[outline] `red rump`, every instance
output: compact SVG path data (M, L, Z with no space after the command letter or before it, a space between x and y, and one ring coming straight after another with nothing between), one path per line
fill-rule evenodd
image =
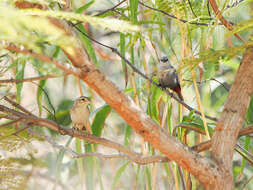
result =
M178 96L181 101L184 101L181 91L181 87L179 86L175 87L177 88L171 89L176 92Z

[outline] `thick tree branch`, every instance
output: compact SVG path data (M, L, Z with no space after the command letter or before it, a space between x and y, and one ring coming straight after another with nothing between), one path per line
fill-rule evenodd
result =
M212 154L218 163L220 167L224 172L224 176L218 185L220 187L216 189L233 189L234 186L233 181L232 167L233 153L236 143L239 132L243 125L245 121L245 117L250 101L251 97L253 93L253 48L249 47L245 52L242 59L241 64L237 72L234 83L233 83L219 121L216 126L215 131L212 138Z

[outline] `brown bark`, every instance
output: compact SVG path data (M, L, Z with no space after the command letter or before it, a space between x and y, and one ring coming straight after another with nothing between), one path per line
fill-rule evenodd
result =
M244 122L247 109L250 102L251 95L253 94L253 48L249 47L245 52L240 66L235 78L235 80L231 88L226 102L222 113L220 119L217 124L214 134L212 138L212 155L218 164L222 171L223 175L222 180L221 178L215 189L230 190L234 188L232 168L232 164L234 148L236 143L239 132L242 127Z

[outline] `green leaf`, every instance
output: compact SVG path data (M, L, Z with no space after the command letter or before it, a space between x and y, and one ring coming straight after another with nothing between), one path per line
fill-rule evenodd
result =
M249 123L253 123L253 97L252 95L251 99L248 109L246 116L247 122Z
M115 175L113 180L112 187L111 189L114 190L121 176L126 168L130 163L131 162L128 162L126 163L122 166L120 167L116 173L116 175Z
M151 178L152 180L151 174L149 170L148 166L145 166L145 172L147 180L148 188L150 190L152 189L152 185Z
M79 8L74 12L78 13L81 13L85 10L89 8L95 1L93 0L89 2L90 3L85 4Z
M92 134L96 136L101 136L101 133L104 126L105 121L107 117L111 111L112 108L108 105L105 105L101 107L94 111L96 114L96 115L93 121L91 126L92 130Z
M83 162L84 158L77 158L77 165L78 171L80 175L80 181L83 185L84 184L84 180L83 182L85 176L84 171L84 167L83 163L84 164ZM82 140L81 140L77 138L75 140L76 152L79 154L83 153L82 152Z
M47 80L41 80L39 83L39 87L37 91L37 103L39 111L39 115L41 115L42 111L42 106L41 102L43 93L44 93L43 89L45 86Z
M120 51L121 55L125 57L125 50L126 52L125 45L125 35L121 33L120 34ZM125 87L127 87L128 79L128 69L124 60L122 59L121 58L121 62L124 74L125 74Z
M179 125L184 125L196 128L196 129L203 130L201 131L205 132L205 128L202 120L201 117L194 115L193 116L191 112L188 116L184 116L182 122L179 123ZM217 125L214 123L207 123L207 127L208 127L209 134L213 134L214 130L212 129Z
M65 126L68 126L71 122L71 118L69 112L69 111L73 104L73 101L68 99L65 99L61 100L56 110L55 116L51 114L54 114L52 113L48 113L47 118L55 122L55 117L56 119L58 124Z
M56 164L56 176L58 180L60 179L61 169L63 158L66 152L66 149L61 150L63 149L61 149L57 155ZM74 137L69 137L69 138L65 146L63 147L68 147L70 144L73 138Z
M163 94L163 91L156 87L152 87L152 90L153 94L151 98L150 105L151 111L150 109L151 113L150 114L151 118L159 123L159 116L158 103L161 98Z
M128 124L125 129L124 145L124 146L128 146L129 144L131 134L132 130L132 129Z
M24 73L25 65L26 65L23 59L22 61L20 60L16 60L18 61L14 61L19 64L16 64L16 79L23 79L24 77ZM17 103L20 103L21 99L21 92L23 85L23 83L20 83L16 84L17 93L16 96ZM20 61L22 62L19 62Z
M86 30L82 24L78 24L77 26L80 31L81 31L80 34L82 40L84 44L87 49L89 55L95 64L98 65L97 58L96 59L96 54L93 47L90 39L85 36L89 34L87 32Z
M137 16L138 6L139 0L131 0L129 1L130 3L130 14L131 12L130 18L132 23L135 24L137 23Z
M244 145L244 149L248 151L250 146L251 138L247 136L246 135ZM245 167L246 161L245 157L243 157L242 160L241 168L241 172L242 174Z

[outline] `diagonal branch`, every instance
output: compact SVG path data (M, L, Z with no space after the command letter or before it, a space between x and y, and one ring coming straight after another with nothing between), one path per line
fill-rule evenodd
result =
M177 17L173 15L169 14L165 11L158 9L152 7L147 5L140 1L139 0L139 4L145 7L155 11L160 12L173 19L179 20L180 22L185 23L196 25L208 26L209 25L208 23L194 22L185 20Z
M92 41L104 47L109 49L116 54L123 60L127 63L127 65L131 67L135 73L139 74L141 77L148 81L152 84L158 87L171 97L176 100L176 101L182 105L187 109L190 111L194 111L196 114L201 115L201 112L193 108L180 99L172 93L166 89L162 88L161 87L158 83L155 82L150 78L143 73L136 67L127 59L115 48L112 47L104 44L94 39L88 35L84 33L77 27L72 23L69 23L74 27L80 32ZM217 118L206 115L204 116L209 119L217 122L218 121Z
M115 10L115 8L116 8L126 1L127 0L123 0L119 2L119 3L114 6L110 8L100 12L101 13L99 13L94 16L99 16L104 14L110 11Z
M222 16L222 12L219 9L217 4L215 0L208 0L210 4L211 5L214 12L216 16L226 28L230 31L234 30L233 29L232 25ZM235 33L234 35L243 42L245 42L245 40L241 38L241 36L239 34Z

